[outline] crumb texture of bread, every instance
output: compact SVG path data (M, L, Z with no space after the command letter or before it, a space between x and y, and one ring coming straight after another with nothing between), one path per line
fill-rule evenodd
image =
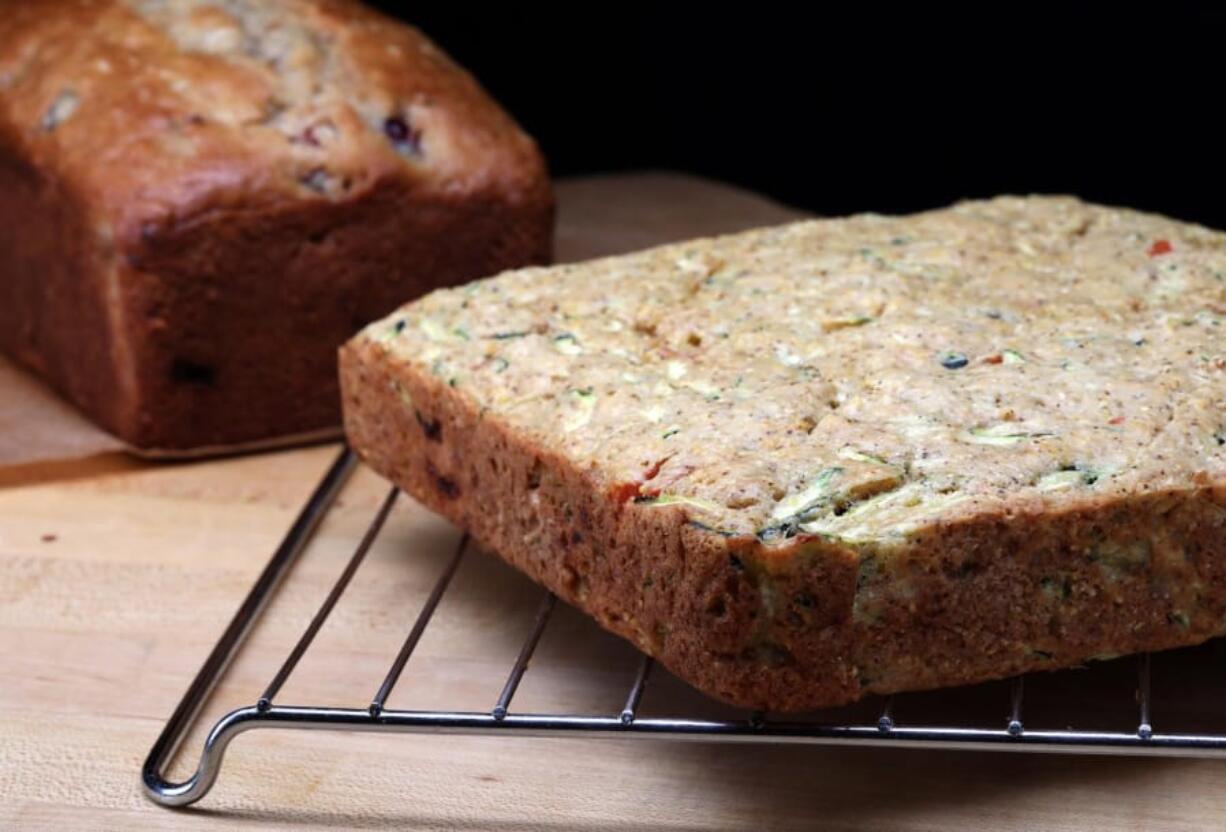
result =
M751 707L790 711L845 703L866 695L968 683L1122 654L1198 643L1226 629L1226 235L1162 217L1056 197L1003 197L905 217L871 215L803 222L574 265L524 269L429 295L370 326L341 350L345 427L353 445L372 466L516 566L715 697Z
M469 75L417 30L345 0L46 0L36 3L0 2L0 244L7 256L0 270L0 348L33 369L110 430L138 447L183 448L248 441L335 425L339 418L334 349L356 330L424 291L550 259L554 205L546 168L536 145Z

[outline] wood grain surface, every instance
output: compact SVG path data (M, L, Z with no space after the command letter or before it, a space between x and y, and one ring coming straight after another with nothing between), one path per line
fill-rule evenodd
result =
M171 812L145 800L137 781L142 760L189 681L337 450L326 446L176 465L135 461L119 454L0 470L0 829L306 829L323 827L488 830L759 829L1203 829L1220 827L1226 815L1226 764L1210 761L694 744L641 740L535 739L254 731L234 741L215 789L196 807ZM456 540L458 531L402 498L358 575L280 698L280 702L358 706L368 702ZM468 556L389 703L392 707L490 708L531 622L541 591L490 556ZM364 469L354 477L203 716L205 725L233 706L252 704L332 583L389 486ZM619 709L635 670L635 652L569 609L559 608L515 701L514 709L609 713ZM662 673L643 702L648 712L723 712ZM174 770L181 776L195 766L202 740L199 729L187 742Z

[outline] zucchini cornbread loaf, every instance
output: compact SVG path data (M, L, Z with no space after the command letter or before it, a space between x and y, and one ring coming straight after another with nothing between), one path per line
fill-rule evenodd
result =
M256 440L337 425L340 417L334 350L358 329L430 289L549 259L553 202L544 164L534 144L467 74L416 30L345 0L0 0L0 350L34 370L111 432L141 448L183 449Z
M863 695L967 683L1138 651L1194 644L1226 630L1226 234L1154 216L1061 198L1000 198L902 218L873 215L793 224L569 266L529 269L431 294L366 329L341 350L345 426L354 447L374 468L528 574L711 695L745 706L789 711L849 702Z

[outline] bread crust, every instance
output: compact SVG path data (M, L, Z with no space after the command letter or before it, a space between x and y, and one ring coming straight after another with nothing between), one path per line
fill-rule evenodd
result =
M598 482L549 452L525 443L439 380L390 363L375 345L352 342L341 349L340 369L346 434L361 459L430 508L469 531L477 541L567 601L593 616L603 627L627 639L697 687L732 703L776 708L797 700L795 690L804 689L805 703L847 701L858 694L849 661L847 630L838 623L846 619L855 585L855 559L836 551L827 563L814 559L804 578L824 585L810 617L823 625L809 631L801 649L805 661L779 666L756 648L756 635L765 624L753 543L706 533L688 524L682 512L647 512L610 498Z
M199 2L159 4L54 0L37 4L7 4L0 26L0 221L0 349L36 372L103 426L137 448L170 450L240 443L337 425L339 417L334 348L356 330L417 294L516 266L549 261L554 204L545 165L535 145L469 76L415 30L351 3L304 0L271 6L231 0L203 17ZM214 45L236 26L247 40L230 51Z
M1195 487L1145 495L1133 501L1095 503L1060 515L1031 511L1001 512L954 524L936 523L886 562L812 538L769 549L751 536L725 537L693 526L684 510L658 511L613 499L593 477L502 426L446 382L391 360L376 343L355 341L342 348L340 361L346 433L361 459L428 507L469 531L477 541L704 692L738 706L776 711L798 711L853 702L865 695L944 687L1078 665L1086 660L1201 643L1226 627L1226 487ZM1105 571L1091 553L1105 537L1154 540L1152 556L1123 576Z
M340 366L346 433L366 463L534 579L712 696L749 708L794 711L845 704L864 696L977 682L1136 652L1195 644L1226 631L1226 501L1220 341L1213 338L1222 236L1149 217L1057 200L975 202L917 218L826 221L691 242L575 266L521 271L427 297L374 324L342 348ZM833 293L797 300L777 274L805 273L807 255L827 258L832 270L864 261L862 237L892 239L910 234L925 257L945 238L962 234L965 255L987 285L900 259L881 319L801 333L755 365L759 333L774 319L693 288L696 263L719 260L722 271L702 288L808 306L819 322L829 315L821 303L856 305L858 297ZM912 284L929 300L919 337L967 331L966 342L990 346L1028 332L1079 332L1078 321L1111 320L1114 331L1031 345L1011 366L996 352L976 364L905 346L912 312L903 303ZM1091 291L1100 306L1077 307L1067 322L1047 307L1043 287L1017 283L1009 264L1013 249L1032 245L1027 235L1045 236L1054 260L1077 265L1068 285ZM1163 267L1180 278L1180 292L1135 307L1132 287L1154 283L1151 257L1182 252ZM807 391L834 389L829 413L816 423L799 418ZM977 303L943 305L945 281L963 298L991 294L989 327L975 327ZM1007 430L968 430L960 420L1013 407ZM705 346L720 329L745 350L717 364ZM925 394L947 405L920 422L913 412L889 409L895 395L918 410ZM790 360L817 337L824 362L807 371ZM888 346L878 358L865 350L873 325ZM1115 417L1103 389L1121 397L1130 409ZM767 395L782 374L790 398ZM1170 412L1148 423L1160 404ZM884 368L863 380L866 365Z

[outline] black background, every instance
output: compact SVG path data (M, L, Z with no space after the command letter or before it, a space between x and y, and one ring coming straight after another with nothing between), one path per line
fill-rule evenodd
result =
M1226 228L1222 157L1226 147L1226 4L1129 6L1122 4L835 5L803 10L767 4L683 5L587 4L512 5L383 4L383 8L416 24L472 71L540 142L556 175L635 168L674 168L738 183L822 214L861 210L907 211L1000 192L1060 192L1153 210Z

